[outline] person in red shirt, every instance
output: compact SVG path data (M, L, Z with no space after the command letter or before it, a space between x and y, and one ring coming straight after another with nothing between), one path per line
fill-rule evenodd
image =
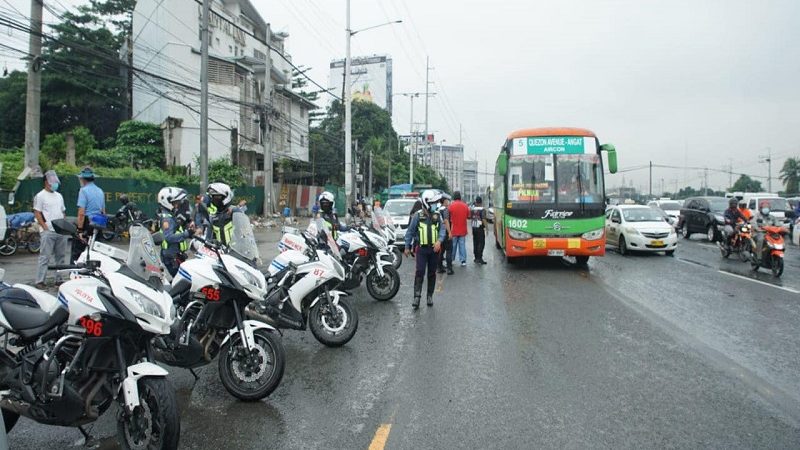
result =
M461 200L461 192L456 190L453 194L453 201L449 208L450 222L452 233L453 261L460 257L462 267L466 266L467 255L466 248L467 223L470 212L468 205Z

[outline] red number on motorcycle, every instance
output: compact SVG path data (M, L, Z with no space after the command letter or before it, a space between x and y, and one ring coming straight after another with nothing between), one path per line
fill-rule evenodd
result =
M81 326L85 329L87 334L90 335L96 336L98 337L102 335L102 326L103 326L102 322L92 320L86 317L81 317L79 320Z
M319 277L323 276L325 272L323 269L319 269L318 267L318 269L314 269L313 274L314 276L318 276Z
M212 301L220 301L220 290L210 286L206 286L201 289L201 293L205 296L207 300Z

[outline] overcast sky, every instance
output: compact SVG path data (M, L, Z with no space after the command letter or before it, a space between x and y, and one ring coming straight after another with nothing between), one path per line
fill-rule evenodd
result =
M525 0L482 1L472 0L352 0L352 30L402 18L405 23L368 31L353 37L353 55L389 54L394 60L394 92L424 91L425 55L430 56L435 95L431 100L429 126L439 140L457 143L461 124L468 158L479 158L482 170L491 169L504 136L516 128L543 126L577 126L593 129L603 142L616 144L621 169L649 163L724 169L732 162L733 170L766 177L767 166L758 162L769 147L773 154L773 191L781 187L776 176L786 156L800 156L800 1L794 0L693 0L562 0L557 2ZM288 31L287 47L295 63L313 67L310 76L326 86L330 59L344 57L345 0L252 0L274 31ZM659 194L662 177L668 189L689 184L700 187L700 171L654 169L654 191ZM393 115L396 131L406 135L409 127L409 101L398 96ZM625 179L646 188L647 170L626 172ZM709 172L710 186L717 188L728 187L728 175ZM26 14L30 4L28 0L7 0ZM422 101L415 102L415 122L424 121ZM621 184L622 173L609 178L608 186ZM0 64L17 65L0 52Z

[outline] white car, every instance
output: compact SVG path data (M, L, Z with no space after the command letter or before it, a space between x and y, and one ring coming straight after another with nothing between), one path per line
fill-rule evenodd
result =
M384 210L388 212L397 228L396 229L395 237L398 242L403 242L410 219L410 212L417 200L413 198L403 198L399 199L389 199L384 206Z
M670 225L658 211L648 206L636 205L619 205L608 208L606 212L606 228L607 244L618 247L620 254L625 255L630 251L663 252L670 257L677 247L678 237L674 227Z
M676 224L680 215L681 205L678 201L672 200L656 200L648 203L648 206L655 207L660 209L668 216L673 219L673 225Z

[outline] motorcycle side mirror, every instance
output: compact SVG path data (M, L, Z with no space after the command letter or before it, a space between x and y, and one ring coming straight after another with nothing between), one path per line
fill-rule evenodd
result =
M77 234L77 226L73 223L65 219L57 219L52 221L52 225L53 229L57 234L62 235L71 236Z

